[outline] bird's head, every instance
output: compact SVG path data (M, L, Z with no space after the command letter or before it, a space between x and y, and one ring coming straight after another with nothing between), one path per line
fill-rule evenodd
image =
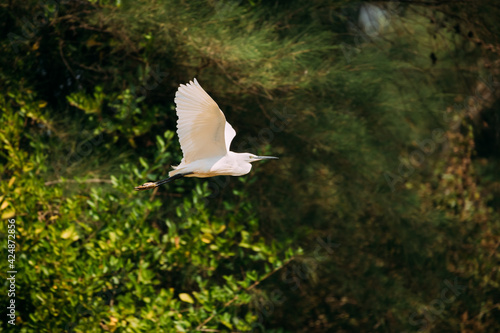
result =
M241 154L246 162L251 163L257 161L269 159L278 159L278 157L270 156L259 156L252 154L248 153L245 153Z

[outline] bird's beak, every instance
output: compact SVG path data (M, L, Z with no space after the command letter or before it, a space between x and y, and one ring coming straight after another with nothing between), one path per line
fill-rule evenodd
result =
M256 156L256 159L259 160L274 159L279 159L278 157L270 156Z

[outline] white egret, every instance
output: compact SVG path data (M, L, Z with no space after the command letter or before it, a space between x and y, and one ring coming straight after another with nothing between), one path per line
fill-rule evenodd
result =
M248 174L252 167L251 162L267 159L279 159L272 156L258 156L248 153L236 153L229 150L231 142L237 133L226 120L224 115L216 103L200 85L195 78L186 85L181 84L175 96L176 110L178 118L177 131L183 155L181 163L169 172L169 178L155 182L148 182L140 186L135 187L135 190L145 190L154 188L182 177L198 177L203 178L223 175L238 176Z

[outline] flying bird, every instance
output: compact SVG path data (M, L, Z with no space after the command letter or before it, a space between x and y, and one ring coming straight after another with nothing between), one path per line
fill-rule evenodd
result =
M216 103L200 85L196 79L186 84L181 84L177 91L175 96L176 110L178 118L177 125L177 132L183 154L182 162L169 173L169 178L154 182L148 182L136 187L138 191L151 189L183 177L197 177L204 178L223 175L238 176L248 174L252 167L251 162L268 159L279 159L272 156L258 156L248 153L237 153L230 151L230 145L236 133L232 126L227 122L223 113Z

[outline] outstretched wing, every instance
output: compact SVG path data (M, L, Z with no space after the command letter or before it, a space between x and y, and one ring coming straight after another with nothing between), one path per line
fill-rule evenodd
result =
M197 160L226 155L229 149L230 144L236 133L229 123L227 123L224 115L216 103L205 91L199 84L196 79L185 85L181 84L175 96L176 109L178 117L177 130L182 151L183 151L183 163L190 163Z
M232 141L236 135L236 133L232 126L226 121L225 126L225 138L226 148L228 152L230 150L230 146Z

